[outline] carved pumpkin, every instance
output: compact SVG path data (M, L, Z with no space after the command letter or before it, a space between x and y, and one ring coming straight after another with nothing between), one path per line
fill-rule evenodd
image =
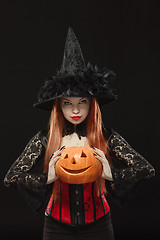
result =
M87 146L83 147L69 147L63 150L62 153L61 157L59 159L56 163L55 167L57 176L63 181L72 184L81 184L95 181L101 174L102 172L102 165L100 161L93 155L94 150L90 147Z

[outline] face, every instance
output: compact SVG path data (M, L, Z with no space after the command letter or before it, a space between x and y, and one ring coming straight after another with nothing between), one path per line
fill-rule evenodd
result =
M61 107L64 117L70 122L74 124L79 124L85 120L89 112L90 103L90 99L85 97L84 98L76 97L63 97L61 100Z

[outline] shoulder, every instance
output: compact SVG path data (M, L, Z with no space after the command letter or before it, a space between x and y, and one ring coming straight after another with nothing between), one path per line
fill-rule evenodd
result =
M41 130L40 130L35 134L33 136L28 142L24 150L26 153L26 150L31 152L36 150L37 149L46 148L47 142L47 134L49 132L45 129Z
M35 163L39 163L42 162L42 164L40 164L40 166L42 165L43 166L43 160L45 152L46 144L45 139L47 135L47 134L46 130L39 130L30 140L26 146L24 150L18 158L17 160L23 164L21 165L27 164L28 167L29 165L29 169L33 168L34 165L34 170L36 169L35 167L37 164Z
M114 140L117 138L122 138L122 136L116 132L113 128L108 128L110 127L104 128L103 126L102 132L103 130L103 135L108 142L108 144L112 144L113 143L113 139Z
M123 136L113 129L111 128L112 129L108 129L108 139L107 137L108 146L110 150L110 154L114 154L118 155L123 153L124 154L131 154L135 156L139 155L140 157L140 154L135 150L133 148L125 139Z
M121 135L116 131L112 128L106 128L104 129L103 127L103 134L105 138L106 140L107 138L108 144L111 148L112 147L120 143L123 143L128 144L126 140L124 139L122 135Z

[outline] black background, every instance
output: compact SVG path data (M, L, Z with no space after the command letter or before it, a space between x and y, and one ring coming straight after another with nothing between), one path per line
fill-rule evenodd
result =
M93 65L98 64L99 68L107 66L117 73L118 78L113 85L119 96L118 100L102 108L104 124L113 128L118 132L141 154L156 168L156 177L145 183L137 192L133 199L123 208L118 207L113 201L109 199L116 240L151 239L155 240L160 238L159 217L160 213L159 174L159 138L160 134L159 125L159 61L159 14L158 1L130 1L126 0L118 1L103 1L99 0L95 1L59 0L55 1L51 0L28 1L22 0L0 0L0 9L1 48L0 52L1 76L1 142L1 202L0 206L1 220L1 229L0 238L7 240L12 238L19 239L42 239L44 213L34 214L17 191L13 189L6 189L3 185L3 177L13 162L20 154L31 137L39 130L46 127L48 123L49 113L44 111L34 109L32 105L36 100L37 93L44 79L52 75L60 67L63 55L64 45L68 27L72 27L80 43L86 62L90 61Z

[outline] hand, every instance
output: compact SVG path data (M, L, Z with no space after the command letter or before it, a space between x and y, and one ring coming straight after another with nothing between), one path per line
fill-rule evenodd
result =
M95 153L93 153L98 160L102 163L103 168L102 173L102 177L110 181L113 181L111 170L111 168L110 168L108 160L107 160L105 155L104 152L99 149L92 146L90 146L94 149Z
M48 175L47 184L49 184L55 181L58 177L56 176L55 169L55 164L59 159L61 155L61 151L66 147L64 146L52 154L50 160L49 164Z

